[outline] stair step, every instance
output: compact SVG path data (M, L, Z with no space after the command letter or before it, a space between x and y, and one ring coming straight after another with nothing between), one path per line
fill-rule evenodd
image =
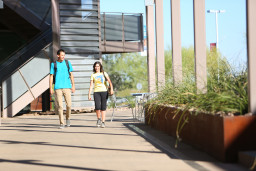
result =
M240 154L238 156L239 160L239 163L243 165L251 170L256 171L256 151L242 151L238 153Z

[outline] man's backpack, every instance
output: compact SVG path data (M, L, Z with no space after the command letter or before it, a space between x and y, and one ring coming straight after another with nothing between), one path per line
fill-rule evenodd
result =
M53 84L55 84L55 81L56 77L55 79L57 70L57 64L55 60L54 65L54 71L53 80ZM68 60L65 60L66 65L68 70L69 75L70 75L70 71L69 73L70 68L69 65Z

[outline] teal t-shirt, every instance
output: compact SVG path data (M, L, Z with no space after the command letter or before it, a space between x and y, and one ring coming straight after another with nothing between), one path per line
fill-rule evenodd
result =
M57 89L72 88L72 86L69 74L70 71L71 73L73 70L72 66L70 62L70 60L69 62L68 60L69 66L69 73L68 70L65 60L64 60L61 62L56 61L57 67L55 81L54 89L56 90ZM50 75L51 74L55 75L54 70L54 63L51 63Z

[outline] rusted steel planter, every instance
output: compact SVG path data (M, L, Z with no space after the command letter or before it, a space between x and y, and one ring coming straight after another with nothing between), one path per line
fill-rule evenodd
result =
M185 114L189 116L188 124L187 122L179 135L183 141L196 147L204 151L218 159L222 161L229 162L233 162L237 161L238 157L238 151L249 150L256 150L256 115L232 116L225 116L213 115L201 113L195 114L196 113L191 114L188 112ZM154 111L153 114L151 110L146 110L145 118L146 124L156 129L163 131L172 136L176 136L176 129L180 114L173 119L174 114L176 113L177 109L176 107L171 107L161 106L160 108Z

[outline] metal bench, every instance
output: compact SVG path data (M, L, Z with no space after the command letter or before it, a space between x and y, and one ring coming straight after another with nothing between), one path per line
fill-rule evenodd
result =
M133 119L134 121L135 117L133 111L133 109L130 104L127 98L121 98L121 97L119 98L114 95L113 94L110 98L113 103L114 103L113 106L113 110L111 119L111 123L113 121L114 115L116 109L119 108L127 107L132 109L132 113Z
M145 121L145 105L147 102L155 97L156 97L157 94L155 93L132 93L131 95L135 97L135 111L134 118L138 121L144 123Z

